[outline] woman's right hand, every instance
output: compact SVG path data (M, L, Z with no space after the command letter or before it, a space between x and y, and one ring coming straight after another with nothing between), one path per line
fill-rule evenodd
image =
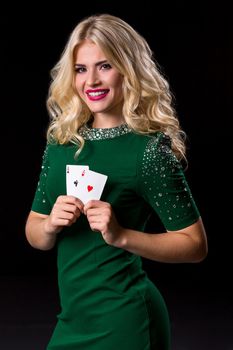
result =
M46 219L44 223L44 229L47 234L55 234L60 232L64 226L71 226L80 216L83 211L83 203L78 199L72 196L62 195L57 198L57 199L54 205L50 214Z

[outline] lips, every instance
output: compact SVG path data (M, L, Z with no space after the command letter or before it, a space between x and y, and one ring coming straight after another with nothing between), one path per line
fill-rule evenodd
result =
M105 98L109 91L109 89L88 89L90 90L86 90L86 94L89 99L89 100L94 101L100 100L104 98Z

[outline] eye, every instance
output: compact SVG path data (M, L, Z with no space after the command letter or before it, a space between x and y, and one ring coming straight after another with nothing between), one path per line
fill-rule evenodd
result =
M78 73L82 73L86 71L86 68L84 67L75 66L74 69L75 72Z
M112 68L110 64L106 63L105 63L101 65L100 68L100 69L104 70L108 70Z

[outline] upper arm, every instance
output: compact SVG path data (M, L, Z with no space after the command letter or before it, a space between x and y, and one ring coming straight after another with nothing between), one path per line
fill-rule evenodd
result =
M47 144L43 154L41 166L41 171L39 176L39 180L37 186L31 208L33 212L41 213L45 215L49 215L51 210L51 204L48 197L47 181L49 172L50 170L50 149L51 145Z
M140 194L145 200L152 207L159 217L162 223L167 230L180 230L193 224L200 218L200 214L194 200L180 163L177 159L170 147L170 139L165 135L161 133L160 134L149 139L140 157L138 165L138 188Z
M25 227L26 231L27 234L27 231L30 226L30 224L32 224L36 222L33 220L39 220L37 219L41 220L45 219L49 216L48 215L39 213L32 210L29 213L28 217L27 218Z
M199 248L203 253L204 258L207 254L208 248L207 238L205 230L201 217L199 217L199 219L194 223L182 229L175 231L178 233L184 234L194 241L194 242ZM166 231L169 232L175 232L173 231Z
M194 223L186 227L179 230L176 230L176 232L184 233L187 234L195 240L200 240L204 239L206 235L205 230L201 217L199 217L199 219ZM169 232L173 232L175 231L169 230L166 231Z
M28 216L29 221L30 219L37 218L46 219L49 215L42 214L34 211L32 210L31 210Z

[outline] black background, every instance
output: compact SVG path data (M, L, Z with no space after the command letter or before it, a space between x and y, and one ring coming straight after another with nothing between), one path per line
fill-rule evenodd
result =
M173 330L173 350L212 349L233 350L232 281L231 257L232 253L232 206L230 193L232 180L230 143L231 137L233 58L232 29L230 11L224 2L215 5L210 2L167 1L162 3L144 0L141 4L129 3L129 9L125 8L124 2L111 3L107 1L78 3L67 2L65 7L50 9L38 3L16 8L13 4L4 8L0 13L1 41L1 184L0 284L0 345L3 350L16 350L15 343L25 350L44 349L56 319L56 314L59 309L56 285L56 251L43 252L30 247L25 238L24 228L38 179L48 119L45 103L50 80L49 71L58 59L70 33L79 20L88 15L105 12L122 17L147 39L167 79L176 98L175 105L183 128L188 136L188 155L189 165L186 175L202 216L207 232L209 247L208 257L200 264L165 264L144 260L145 269L165 297L170 313Z

